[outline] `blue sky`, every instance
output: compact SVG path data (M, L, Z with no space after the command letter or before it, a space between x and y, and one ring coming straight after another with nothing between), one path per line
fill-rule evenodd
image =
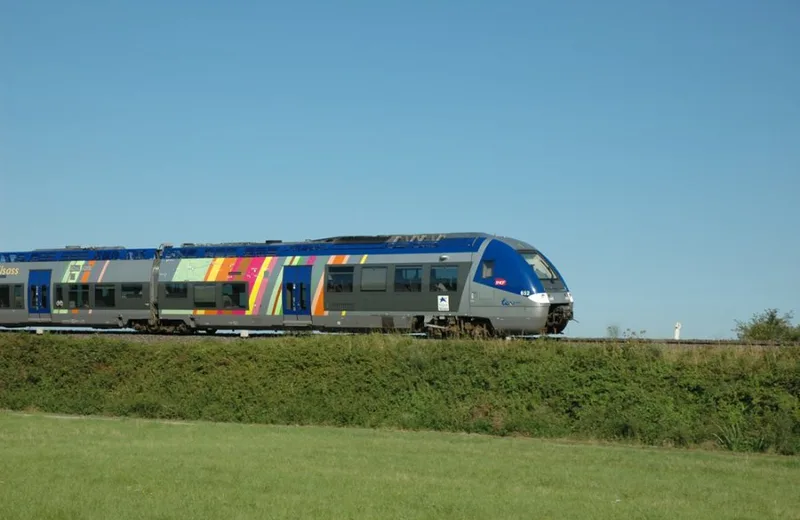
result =
M151 2L0 2L0 176L4 213L0 234L0 250L19 250L75 244L146 246L167 242L318 238L326 235L477 230L513 236L535 243L558 265L575 294L577 319L566 331L573 336L602 336L612 323L655 337L671 337L674 321L682 321L682 337L731 337L735 322L771 306L800 313L800 204L800 4L793 0L749 1L445 1Z

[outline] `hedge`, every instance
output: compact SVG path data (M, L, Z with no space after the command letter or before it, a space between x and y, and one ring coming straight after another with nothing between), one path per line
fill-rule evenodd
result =
M429 341L399 336L322 336L265 338L142 341L101 336L78 337L8 333L0 335L0 406L5 409L170 419L401 428L633 442L648 445L716 448L795 454L800 453L800 348L659 346L621 342L613 345L567 345L556 342Z

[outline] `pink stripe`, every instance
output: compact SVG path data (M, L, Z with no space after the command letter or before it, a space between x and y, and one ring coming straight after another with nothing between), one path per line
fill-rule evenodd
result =
M255 282L256 279L265 259L265 257L252 258L254 259L250 263L247 272L243 275L245 280L249 282Z
M255 314L258 309L259 311L266 289L269 284L268 278L271 274L271 272L278 257L272 257L269 261L268 265L264 272L265 279L262 281L257 298L256 299L254 305L253 313Z
M307 260L305 264L308 265L313 265L316 259L316 256L310 256Z
M230 274L230 273L239 271L240 265L242 264L243 258L239 257L234 262L231 266L229 272L229 273L226 273L227 279L227 281L232 281L235 279L236 275L234 275Z
M104 264L99 276L97 282L98 283L102 282L103 277L110 262L108 259Z

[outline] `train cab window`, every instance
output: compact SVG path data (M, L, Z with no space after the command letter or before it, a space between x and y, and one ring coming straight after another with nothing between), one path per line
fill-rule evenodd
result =
M24 285L14 285L13 288L13 308L18 309L24 309Z
M368 267L363 267L361 271L361 291L385 291L387 287L387 267L383 266L372 266Z
M143 284L121 284L121 299L139 299L143 298Z
M198 309L208 309L217 307L216 298L216 284L205 283L203 284L197 284L193 285L194 307Z
M422 266L398 266L395 270L395 284L394 288L395 292L420 292L422 285Z
M485 260L482 264L482 278L490 278L494 276L494 270L495 260Z
M430 291L435 292L452 292L457 291L458 281L458 268L455 266L437 266L431 268L430 287Z
M165 297L172 299L184 298L188 298L188 284L184 283L164 283Z
M354 282L354 267L350 266L328 266L326 290L328 292L340 292L349 293L353 292Z
M112 308L116 306L115 295L115 286L113 285L103 284L105 285L95 285L94 292L94 307L99 308Z
M72 309L89 308L89 284L72 284L68 286L68 308Z
M247 290L247 284L242 282L236 282L232 283L224 283L222 286L223 308L228 309L249 309L249 304Z
M0 309L6 309L11 308L11 287L7 285L0 285Z

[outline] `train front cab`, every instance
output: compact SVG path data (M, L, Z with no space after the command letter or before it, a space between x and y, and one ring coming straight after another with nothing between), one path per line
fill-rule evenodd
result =
M528 296L534 304L547 305L547 321L545 325L545 333L550 334L559 334L564 331L568 323L574 317L574 300L565 281L554 265L541 252L531 248L517 251L533 271L535 282L538 282L537 293Z
M562 333L573 316L573 298L564 279L552 263L539 251L529 244L512 239L496 238L491 240L481 254L472 280L471 305L474 314L488 317L494 329L502 334L519 335L557 334Z

